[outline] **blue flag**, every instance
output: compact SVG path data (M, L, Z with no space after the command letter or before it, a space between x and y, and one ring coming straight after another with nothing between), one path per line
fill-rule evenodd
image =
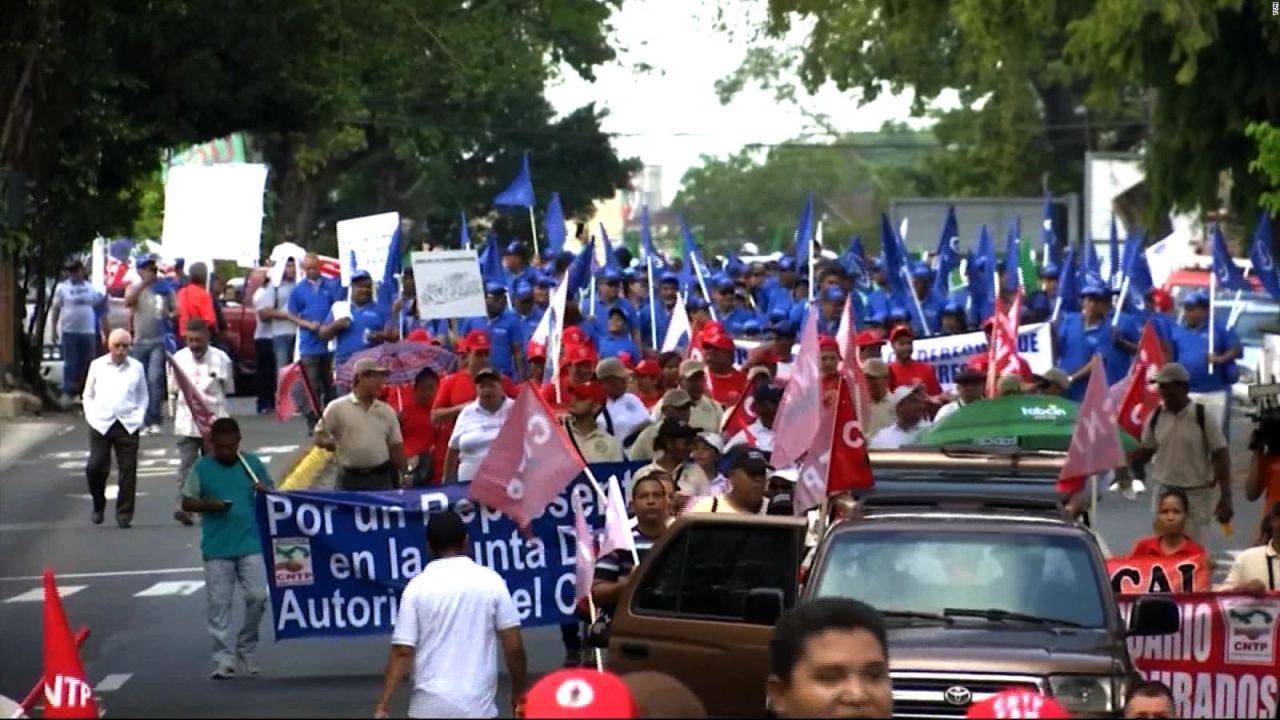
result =
M1233 290L1248 292L1254 290L1250 282L1246 279L1243 273L1233 260L1227 247L1219 226L1215 223L1212 234L1212 270L1215 276L1218 291Z
M465 211L461 211L460 216L459 247L462 249L470 249L472 246L471 239L469 234L468 221Z
M1062 247L1058 244L1054 227L1052 195L1046 192L1043 212L1041 233L1042 245L1042 267L1051 264L1061 267L1062 261Z
M594 261L595 237L591 237L583 246L582 250L577 254L567 270L566 277L567 287L570 292L580 292L589 285L591 278Z
M398 280L403 270L402 229L398 227L393 234L389 248L387 258L381 280L377 287L376 302L390 310L398 293Z
M848 247L838 260L839 264L852 276L856 285L860 287L868 284L869 280L867 270L867 264L865 251L862 239L859 235L855 234L851 239Z
M1017 227L1012 223L1007 231L1004 261L1004 272L1002 278L1002 290L1012 293L1022 288L1022 282L1020 264L1020 239Z
M1091 284L1109 286L1102 275L1100 263L1095 244L1086 240L1084 251L1084 261L1080 267L1081 281L1081 287Z
M934 292L939 294L943 297L947 297L950 292L950 286L949 275L960 265L959 234L958 224L954 206L949 206L946 218L940 233L937 249L937 265L935 269Z
M605 257L603 265L599 266L599 270L608 270L621 271L619 264L606 230L604 224L600 222L600 236Z
M1079 264L1075 254L1075 249L1069 247L1066 251L1058 288L1058 296L1054 316L1055 320L1059 313L1080 312L1081 308L1079 296L1082 276L1078 268Z
M520 172L507 188L495 197L493 204L498 207L517 207L532 208L534 204L534 192L528 159L528 151L522 155Z
M1119 306L1123 312L1144 313L1148 311L1146 300L1148 293L1153 289L1154 284L1144 251L1145 235L1140 230L1127 235L1121 259L1121 271L1116 275L1117 287L1125 288Z
M491 232L486 237L485 245L479 256L479 261L482 277L485 283L493 282L506 284L506 274L502 264L502 251L499 245L499 240L497 234Z
M977 245L975 251L970 256L966 274L969 282L968 290L970 299L970 323L975 326L980 324L994 313L995 303L995 257L994 242L985 223L980 229Z
M812 192L806 196L806 201L798 220L795 238L795 255L799 274L803 277L808 277L808 270L809 256L812 249L813 201Z
M926 337L932 334L933 328L929 327L914 293L911 282L905 245L893 227L887 214L882 213L882 249L884 260L884 270L887 282L891 304L904 308L912 319L913 330L917 337Z
M553 192L547 206L545 220L545 228L544 233L548 244L547 248L553 258L563 252L566 237L566 225L560 198L558 193Z
M1250 259L1253 265L1254 272L1258 277L1263 286L1273 299L1280 300L1280 272L1276 268L1272 252L1273 242L1271 223L1269 215L1264 209L1261 214L1254 236L1250 252Z
M699 272L705 279L710 273L709 269L703 259L693 236L684 218L680 215L679 220L681 227L684 259L680 273L680 283L682 291L687 294L700 288L700 284L698 280Z

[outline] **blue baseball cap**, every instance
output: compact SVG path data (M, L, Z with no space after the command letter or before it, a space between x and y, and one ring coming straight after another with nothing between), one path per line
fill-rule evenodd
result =
M882 260L878 255L869 259L867 264L871 270L878 270L882 268Z
M604 282L608 283L617 282L621 282L623 278L622 274L619 270L612 268L608 268L600 273L600 279Z
M502 283L490 281L485 283L485 292L488 294L504 294L508 291L506 285Z
M727 265L725 269L727 273L730 277L737 278L743 273L744 267L740 260L736 263L732 262Z
M633 268L627 268L622 270L621 274L624 281L629 282L635 281L641 277Z
M736 286L736 285L732 279L726 277L722 277L714 280L714 289L720 292L733 292Z
M506 246L504 255L524 255L524 246L522 242L518 241L513 241Z
M890 320L908 320L910 316L906 309L899 307L892 307L887 315Z
M915 279L929 279L934 275L933 270L924 262L917 262L912 268L912 277Z
M1041 278L1056 279L1060 277L1060 269L1058 265L1052 263L1048 263L1040 270L1039 274Z
M702 310L707 308L707 303L701 297L692 295L686 300L686 308L689 310Z
M794 326L788 319L776 322L770 323L768 327L769 332L782 336L789 337L793 337L797 334Z
M1182 303L1184 307L1203 306L1208 307L1209 303L1209 295L1207 291L1198 289L1187 294L1183 299Z
M795 258L788 255L789 256L784 256L778 260L778 268L782 271L794 271L797 264Z
M1109 288L1097 283L1088 283L1080 292L1081 297L1110 298L1111 293Z
M679 285L679 277L677 273L668 270L662 273L659 280L660 284L669 283Z
M952 300L945 303L942 310L942 314L953 314L964 315L964 304L958 301Z
M750 319L741 324L741 329L744 334L750 333L759 334L763 332L763 324L757 319Z
M768 316L768 320L770 323L774 323L787 320L789 317L789 313L787 309L779 307L770 309Z
M556 278L550 275L539 275L535 282L538 287L549 288L555 288L558 284Z
M877 312L870 315L867 320L867 324L882 325L886 322L886 315L883 313Z
M825 290L822 298L824 301L835 302L843 302L845 299L845 292L841 289L836 287L832 287Z
M1001 258L996 260L996 268L997 272L1003 272L1005 268L1005 260Z
M363 280L368 280L372 281L372 277L368 270L356 270L351 276L350 280L352 283Z
M148 265L155 266L156 264L155 258L149 254L145 254L137 257L135 261L135 269L139 270Z

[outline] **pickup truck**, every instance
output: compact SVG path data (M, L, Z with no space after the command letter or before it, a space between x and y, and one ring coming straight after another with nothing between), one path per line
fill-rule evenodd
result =
M1105 569L1104 552L1091 529L1065 516L1057 500L1037 491L1061 458L1035 459L1030 470L1007 458L956 459L934 451L894 451L891 457L875 458L878 489L858 499L856 516L830 526L812 550L806 548L807 523L801 518L700 514L684 516L672 526L634 572L605 637L593 636L593 643L607 646L611 671L659 670L686 683L714 716L759 716L764 712L768 649L773 624L787 607L822 596L854 597L878 607L889 625L889 651L896 718L964 717L968 706L1011 686L1053 695L1079 717L1108 717L1117 712L1135 672L1125 638L1174 633L1179 625L1177 606L1162 598L1142 598L1124 623ZM989 475L978 481L980 465Z

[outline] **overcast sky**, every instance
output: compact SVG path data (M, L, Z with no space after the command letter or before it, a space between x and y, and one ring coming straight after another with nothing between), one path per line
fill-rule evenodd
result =
M747 37L732 38L714 28L715 0L626 0L613 19L615 45L621 48L618 60L597 69L595 83L586 82L570 70L547 94L561 114L593 101L611 110L603 129L619 135L613 140L621 155L640 157L644 163L663 167L663 200L669 204L678 191L681 177L704 154L725 157L752 143L775 143L794 138L810 126L794 105L775 102L771 91L748 87L729 106L721 105L714 88L715 82L733 72L745 56ZM875 102L859 109L854 95L826 88L807 105L830 116L842 131L876 131L887 119L909 121L910 96L882 96ZM736 24L744 29L763 12L764 4L737 0L719 0L743 19ZM641 74L632 69L643 62L654 68ZM804 38L802 29L788 40L799 42ZM910 123L918 127L928 123L917 120Z

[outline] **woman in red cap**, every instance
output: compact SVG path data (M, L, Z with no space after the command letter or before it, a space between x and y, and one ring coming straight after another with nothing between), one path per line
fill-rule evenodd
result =
M709 322L702 336L702 344L706 362L708 394L721 405L728 406L734 405L742 395L746 386L746 377L743 371L734 367L735 345L732 338L716 324Z
M541 386L540 391L545 401L554 408L561 411L565 411L570 400L569 388L574 385L591 382L594 378L594 369L597 362L597 355L589 345L565 345L560 360L560 371L558 380L559 390L558 394L556 383L546 383Z
M476 328L458 341L457 349L463 356L463 361L458 371L445 376L440 382L432 407L431 418L438 426L438 431L448 438L452 433L455 421L462 409L477 398L477 391L473 379L475 373L489 367L490 342L488 332ZM501 376L502 386L508 397L515 397L518 388L505 376Z
M662 398L662 391L659 387L659 378L662 371L657 361L651 358L640 361L635 367L633 375L636 387L635 393L649 410Z

